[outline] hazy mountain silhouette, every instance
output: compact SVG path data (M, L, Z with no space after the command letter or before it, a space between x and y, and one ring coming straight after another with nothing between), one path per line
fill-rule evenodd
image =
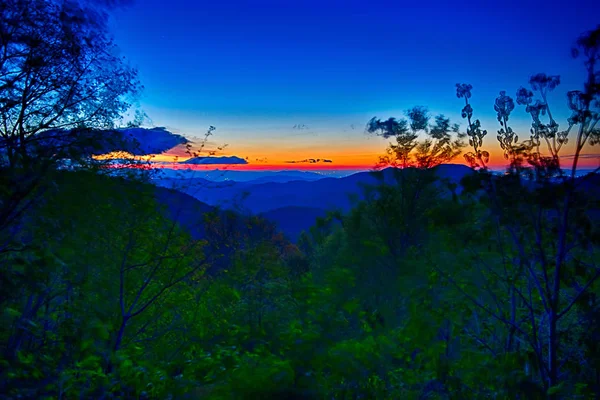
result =
M182 179L161 179L157 184L182 191L204 206L195 205L196 208L204 209L208 206L219 206L225 209L231 209L253 214L260 214L275 222L282 231L292 240L296 240L301 232L311 227L318 217L324 216L330 210L348 211L357 199L362 199L364 185L376 185L382 182L371 172L363 172L340 178L326 178L315 180L298 180L262 183L258 180L243 182L228 181L212 182L202 178ZM463 177L473 171L464 165L448 165L438 166L435 171L439 177L458 184ZM391 184L395 183L393 167L382 171L383 181ZM188 196L173 200L178 204L194 204ZM296 175L289 176L281 174L282 179L288 179ZM200 234L201 230L196 227L194 232ZM193 215L186 211L184 215ZM181 220L187 223L187 218Z
M199 239L205 237L205 231L204 214L215 210L215 208L198 200L192 196L173 189L161 187L156 187L156 198L158 202L166 207L167 216L178 223L181 227L188 231L194 239Z
M321 179L325 179L325 177L317 174L309 175L303 177L295 175L279 174L277 175L273 175L260 177L255 179L248 180L246 183L251 184L259 184L272 182L285 183L295 181L313 181Z
M193 187L185 188L185 180L181 181L181 189L205 203L226 208L241 208L252 213L261 213L285 207L306 207L326 210L333 209L349 210L353 203L350 196L361 196L363 185L373 185L380 182L371 172L363 172L340 178L325 178L313 181L303 181L273 182L254 184L250 182L233 182L217 184L200 181L194 181ZM438 176L458 183L462 177L471 172L471 169L463 165L441 165L436 170ZM382 171L385 182L392 182L393 167ZM203 187L195 183L202 182Z
M289 240L296 242L303 231L308 231L315 223L318 217L326 217L327 211L319 208L292 206L288 206L268 211L260 214L265 218L275 223L280 231L284 233Z
M285 182L276 182L260 183L260 179L244 182L212 182L201 178L160 181L160 184L173 184L177 190L157 186L157 200L167 206L170 217L176 220L196 238L204 238L204 225L203 214L215 210L215 206L221 206L225 209L236 209L258 214L277 224L278 228L292 241L296 242L301 233L315 224L317 218L325 216L328 211L335 209L347 211L353 203L352 197L359 200L362 196L362 186L367 185L374 185L382 182L370 172L363 172L340 178L327 178L311 181L294 180ZM436 173L439 178L458 184L463 177L473 172L470 168L463 165L446 164L436 167ZM585 191L594 198L600 197L598 190L598 174L577 179L579 190ZM395 169L389 168L382 171L383 181L392 185L395 181L393 175ZM293 178L293 176L281 175L281 179ZM595 209L594 216L598 213Z
M325 178L326 176L315 172L291 170L287 171L240 171L223 169L205 170L177 169L164 168L161 172L162 176L166 179L172 178L191 179L204 179L208 181L217 182L229 181L258 183L277 182L287 182L295 180L316 180Z

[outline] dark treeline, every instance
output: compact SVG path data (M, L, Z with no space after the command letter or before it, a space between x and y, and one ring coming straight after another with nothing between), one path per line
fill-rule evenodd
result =
M467 132L442 115L431 118L425 106L408 109L405 118L368 121L367 131L392 140L380 165L399 167L378 173L382 183L365 188L365 195L349 213L332 212L292 244L266 219L206 208L187 195L150 185L151 168L145 164L122 177L91 156L95 149L120 148L113 133L140 88L136 72L112 51L105 14L117 3L68 0L5 0L0 9L0 398L264 399L597 399L600 392L599 179L597 171L581 177L576 172L582 153L600 141L600 58L600 28L582 35L575 43L573 53L587 71L581 90L569 91L567 100L572 116L562 125L554 119L548 97L561 78L538 73L512 97L502 91L493 106L499 121L497 140L509 166L504 174L493 174L488 167L491 150L483 146L484 131L469 101L476 92L469 84L457 84L457 108L461 108ZM437 177L436 168L462 153L473 170L458 185ZM531 131L519 139L508 118L518 108L531 115ZM561 166L560 152L569 147L574 165ZM138 115L128 126L142 122Z

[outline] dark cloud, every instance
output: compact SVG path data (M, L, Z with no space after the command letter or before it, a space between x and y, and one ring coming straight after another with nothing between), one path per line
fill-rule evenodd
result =
M179 145L189 143L188 139L180 135L174 134L161 127L154 128L122 128L110 130L87 129L67 130L49 130L39 133L36 140L37 150L42 155L45 149L51 152L58 148L64 149L69 148L83 155L101 155L113 152L127 152L137 156L142 156L163 153Z
M327 159L314 159L310 158L312 159L297 160L285 161L285 163L308 163L312 164L319 163L331 163L334 161Z
M188 143L189 141L184 137L180 135L174 134L162 127L149 129L143 128L127 128L118 130L118 132L126 138L130 143L131 148L129 150L123 149L135 155L159 154L167 151L179 145Z
M182 164L207 165L221 165L244 164L248 164L247 160L239 157L233 156L228 157L222 156L224 157L195 157L186 161L182 162Z

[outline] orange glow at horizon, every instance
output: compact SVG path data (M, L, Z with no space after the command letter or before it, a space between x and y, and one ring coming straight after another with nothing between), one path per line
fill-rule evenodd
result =
M166 168L178 170L213 170L217 169L222 170L253 171L293 170L318 170L325 171L329 170L333 171L338 170L369 170L375 168L375 163L369 165L361 164L351 164L337 165L333 163L303 163L267 164L204 164L190 164L166 163L164 164L156 164L155 168Z
M246 164L182 164L181 162L190 158L179 158L177 162L173 162L173 157L158 156L151 161L164 162L163 167L181 169L189 168L206 170L211 169L230 169L254 171L269 170L367 170L374 169L381 155L379 152L372 154L356 157L349 156L337 158L332 158L332 163L312 163L304 162L288 163L284 161L264 162L252 162L252 159ZM578 160L578 168L595 168L600 167L600 154L591 154L587 153ZM501 153L495 155L491 155L488 167L495 169L501 169L507 167L508 164ZM570 168L572 164L572 157L564 157L561 164L563 168ZM449 163L468 165L463 156L464 155L460 155L454 159Z
M171 164L188 161L191 157L190 153L197 152L199 157L236 157L247 160L247 164L194 164L196 169L210 169L263 170L288 170L292 169L309 170L369 170L376 166L392 140L372 137L355 138L351 139L334 137L329 137L324 135L290 140L258 138L250 136L246 139L237 141L231 146L219 146L217 142L204 142L200 141L189 148L184 145L179 145L161 154L137 157L140 160ZM495 138L490 135L484 138L483 149L490 152L489 167L495 169L505 168L507 164L502 151ZM595 168L600 166L600 153L597 147L587 147L578 164L580 168ZM572 155L574 151L574 141L569 141L562 149L561 163L563 168L569 168L572 164ZM451 163L467 165L463 155L471 150L468 146L463 149L463 153L452 160ZM316 163L297 162L310 159L332 160L331 163L320 162ZM117 154L112 156L127 158ZM188 163L180 167L189 167Z
M271 157L265 157L265 148L262 153L247 151L248 156L244 157L248 164L181 164L191 158L189 155L181 156L181 152L177 149L173 149L165 153L146 156L133 156L127 153L119 152L93 157L99 159L121 158L126 159L134 158L139 160L163 163L154 165L159 168L204 170L225 169L244 171L291 170L370 170L374 168L385 150L379 142L378 146L366 146L362 148L347 147L343 149L333 149L325 152L322 148L301 149L297 152L291 149L283 149L279 151L270 148ZM600 153L589 152L594 148L589 148L580 158L578 164L579 168L595 168L600 167ZM488 167L495 169L502 169L508 165L501 151L491 152ZM237 156L242 158L240 154L219 152L219 154L201 154L200 157L206 157ZM331 163L320 162L316 163L302 162L285 162L309 159L312 158L330 159ZM572 164L572 156L561 157L563 168L569 168ZM459 155L450 163L467 165L463 155Z

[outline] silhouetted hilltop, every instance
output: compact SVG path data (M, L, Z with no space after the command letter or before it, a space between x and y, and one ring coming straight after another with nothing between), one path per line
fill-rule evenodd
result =
M155 187L157 201L165 206L168 213L168 217L176 222L190 233L194 239L199 239L205 237L206 230L205 229L204 214L214 211L215 208L198 200L192 196L174 189L170 189L161 187Z

